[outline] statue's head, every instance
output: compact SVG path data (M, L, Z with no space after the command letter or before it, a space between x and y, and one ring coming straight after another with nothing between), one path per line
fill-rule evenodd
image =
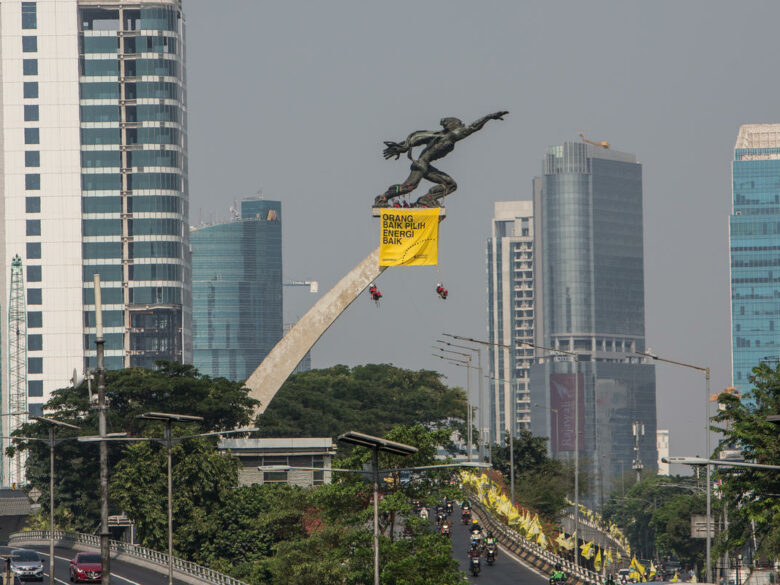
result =
M441 119L440 124L443 126L445 130L450 131L454 130L458 128L463 127L463 123L460 119L453 117L447 117Z

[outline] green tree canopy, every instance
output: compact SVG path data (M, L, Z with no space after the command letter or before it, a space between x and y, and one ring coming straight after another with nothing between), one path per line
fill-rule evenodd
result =
M158 370L146 370L139 367L106 372L107 424L108 433L123 431L135 436L144 427L153 433L155 425L144 424L135 417L143 412L154 411L203 416L203 423L193 423L186 428L194 432L230 429L249 423L256 401L248 396L248 390L243 384L199 374L193 366L158 361ZM62 528L91 533L99 522L99 475L97 471L98 443L80 443L74 440L59 442L55 450L56 509L55 522ZM87 382L77 386L55 390L45 407L48 416L79 426L79 431L57 429L57 437L98 434L98 414L90 403ZM47 444L36 441L16 440L6 451L11 455L17 448L29 451L26 466L27 481L42 492L41 501L43 510L48 514L49 490L49 454ZM48 438L48 424L30 421L16 433L20 436ZM122 458L126 444L112 442L109 446L109 467L115 466ZM111 514L119 512L112 500ZM96 383L92 382L92 392L96 393ZM157 436L163 435L157 423Z
M739 448L746 461L775 465L780 465L780 434L778 426L767 420L768 416L780 414L780 363L774 369L763 363L753 369L753 374L750 379L753 389L741 399L728 393L720 394L719 401L724 407L713 419L724 426L719 429L725 437L716 453L725 448ZM722 480L722 489L729 506L729 544L731 548L743 544L754 534L759 543L759 553L774 559L780 558L780 474L777 470L737 467L717 467L717 474Z
M372 364L350 368L342 365L295 374L288 379L263 414L257 420L261 435L268 437L294 437L309 436L334 438L345 431L352 430L383 437L395 425L432 424L452 417L463 419L467 416L465 395L461 389L449 387L443 384L439 373L427 370L411 371L384 364Z

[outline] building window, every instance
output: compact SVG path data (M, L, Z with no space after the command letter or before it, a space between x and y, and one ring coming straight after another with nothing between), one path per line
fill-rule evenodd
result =
M37 28L37 19L36 2L22 2L22 29L28 30Z
M37 36L22 36L23 46L23 52L37 52Z
M24 121L39 121L39 105L24 105Z
M42 370L42 357L28 357L28 374L39 374L43 373Z
M28 328L42 328L42 311L28 311L27 316L27 320Z
M39 96L38 82L23 82L23 97L27 99L38 98Z
M39 380L29 380L28 383L28 396L33 397L43 397L43 381ZM29 405L32 406L40 406L38 405Z
M40 141L39 136L39 128L24 128L25 140L25 144L39 144Z
M40 151L25 151L25 167L40 167Z
M287 479L288 471L263 471L263 479L264 483L286 483Z
M30 334L27 338L28 341L27 348L30 351L42 351L42 334Z
M27 59L23 59L23 75L27 76L30 75L38 75L38 60L34 58Z
M40 242L34 242L32 243L27 243L26 245L27 251L26 255L27 259L41 259L41 246Z
M38 288L27 288L27 305L42 305L42 289Z
M28 404L28 411L30 416L35 417L39 417L43 416L43 404L38 403L34 404Z
M27 282L41 282L42 278L42 267L38 265L27 266Z
M36 174L25 174L25 186L26 190L40 190L40 174L34 173Z
M40 213L40 197L25 197L25 211L28 213Z
M41 224L40 220L26 220L26 236L41 236Z

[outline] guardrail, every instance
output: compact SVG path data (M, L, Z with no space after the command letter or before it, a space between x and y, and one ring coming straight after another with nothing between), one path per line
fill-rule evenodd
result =
M600 575L583 567L579 567L567 559L543 549L536 543L527 539L514 530L495 520L492 516L476 498L471 498L473 505L477 509L485 527L493 532L499 542L529 564L546 573L551 573L554 566L559 563L575 582L582 585L601 585Z
M181 576L205 583L216 585L247 585L246 583L208 568L189 561L173 557L173 569ZM164 568L167 572L169 561L168 554L144 547L115 540L110 540L110 550L114 553ZM87 547L100 549L100 537L98 536L66 531L54 531L54 541L60 544L76 544ZM50 531L26 531L12 534L9 538L9 545L36 544L48 544L50 537Z

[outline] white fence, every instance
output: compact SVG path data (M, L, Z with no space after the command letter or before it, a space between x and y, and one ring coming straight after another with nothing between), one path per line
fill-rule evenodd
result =
M239 580L200 565L174 557L173 562L174 571L191 582L196 581L211 585L248 585ZM130 562L134 559L167 569L169 561L168 554L140 546L119 541L110 540L110 548L112 552L124 556L123 560ZM79 545L91 548L100 549L100 536L63 531L54 531L54 540L57 545ZM48 544L50 537L50 531L26 531L12 534L9 538L9 545L13 546L30 545L43 545Z

